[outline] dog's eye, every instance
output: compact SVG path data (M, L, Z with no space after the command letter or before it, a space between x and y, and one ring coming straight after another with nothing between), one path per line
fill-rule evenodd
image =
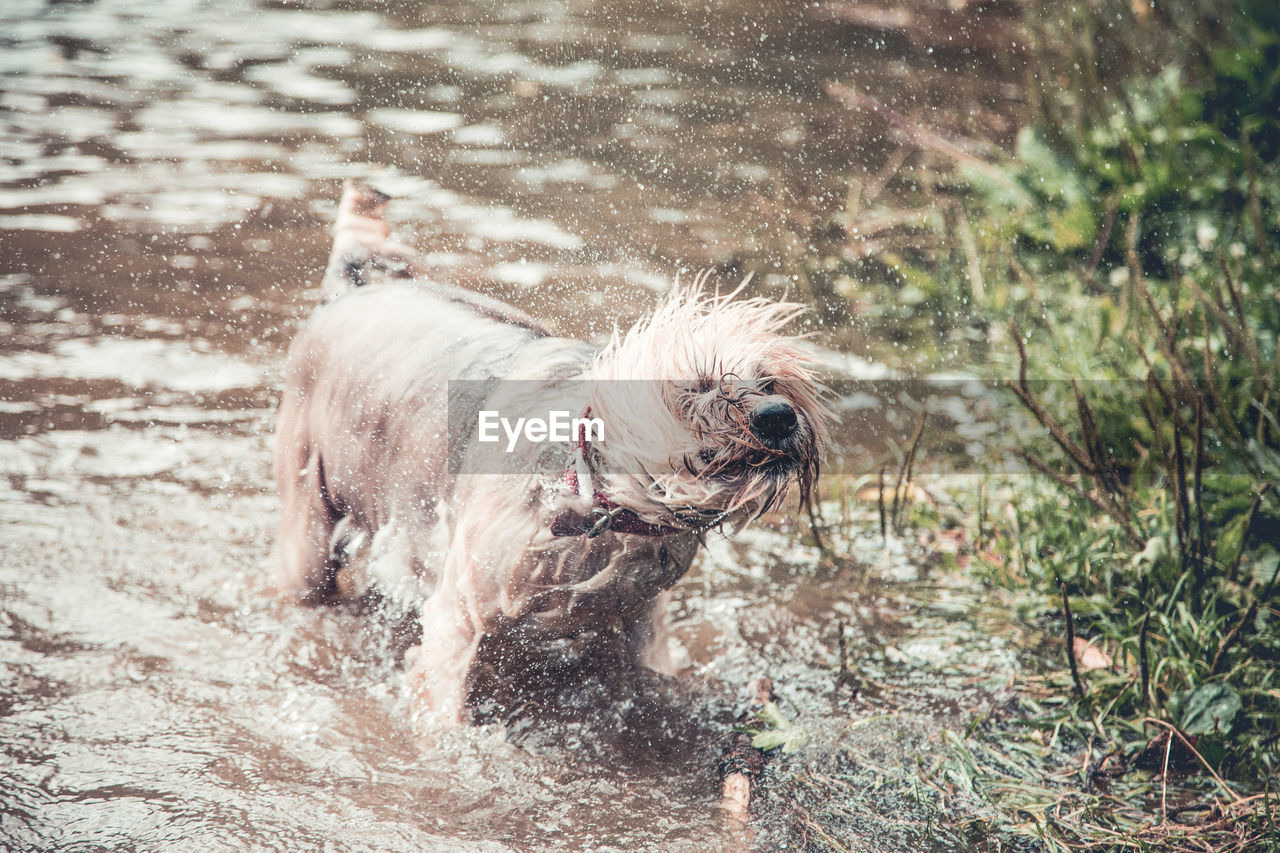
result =
M771 379L764 380L760 383L759 388L760 393L766 396L772 396L775 392L775 381Z
M714 460L716 456L716 451L710 448L704 448L699 453L700 460L705 464L711 464Z

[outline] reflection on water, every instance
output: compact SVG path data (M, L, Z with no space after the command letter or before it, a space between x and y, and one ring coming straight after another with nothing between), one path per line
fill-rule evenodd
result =
M810 760L823 761L846 722L828 695L838 620L934 675L931 690L971 677L950 640L982 633L964 609L939 610L912 642L893 643L909 608L826 571L788 536L760 533L715 547L676 595L676 651L695 678L674 701L687 715L682 726L631 717L624 747L608 748L610 722L574 723L516 746L493 726L462 730L425 749L407 729L390 626L347 609L302 609L277 603L267 584L277 508L269 477L268 448L281 347L314 298L340 179L374 161L395 168L403 195L394 213L438 276L515 301L569 334L598 335L638 314L675 271L719 265L729 277L763 258L762 292L780 294L790 279L767 268L775 251L811 239L797 221L840 202L843 173L876 166L888 144L821 96L827 78L870 86L887 99L949 111L956 127L969 120L953 95L958 80L979 99L992 68L947 69L929 53L774 2L437 5L429 2L325 4L7 0L0 9L0 713L0 847L19 849L707 850L722 846L714 783L715 739L751 679L769 673L795 701L815 734ZM756 846L773 850L790 837L786 810L765 811ZM1002 644L987 638L983 669L1012 667ZM884 842L846 829L847 844L861 850ZM905 725L922 737L941 717L925 714ZM964 596L918 581L935 601ZM842 346L842 329L826 328L828 344Z

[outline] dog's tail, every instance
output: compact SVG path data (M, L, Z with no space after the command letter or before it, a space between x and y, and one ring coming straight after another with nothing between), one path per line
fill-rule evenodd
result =
M324 298L330 299L353 287L363 286L380 280L414 278L422 273L413 250L388 240L391 230L385 218L385 209L391 197L363 181L356 179L347 179L334 228L334 242L322 283Z

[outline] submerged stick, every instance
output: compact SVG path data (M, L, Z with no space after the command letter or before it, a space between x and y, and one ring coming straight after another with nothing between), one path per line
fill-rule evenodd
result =
M755 780L763 770L763 755L751 745L751 736L737 731L731 736L720 763L720 772L722 780L721 811L737 826L744 827L748 819Z
M752 799L757 780L763 771L764 763L764 753L752 745L752 737L742 732L732 732L722 754L719 769L722 782L721 810L735 830L742 831L746 829ZM756 703L762 706L774 700L771 679L763 678L756 683Z

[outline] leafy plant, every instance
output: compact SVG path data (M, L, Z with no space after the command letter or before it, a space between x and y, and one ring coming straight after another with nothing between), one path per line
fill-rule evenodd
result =
M996 165L960 160L952 189L962 210L934 232L964 251L886 255L931 306L962 305L1009 355L989 367L1018 376L1007 385L1032 415L1036 435L1018 450L1046 487L1019 489L1014 523L990 543L992 579L1038 592L1042 614L1061 618L1068 651L1033 724L1053 731L1051 742L1085 752L1080 777L1086 789L1104 777L1132 800L1115 795L1108 815L1094 796L1047 792L1034 810L1006 790L1014 783L992 770L995 755L1013 744L958 739L938 772L978 800L987 797L986 826L1072 845L1146 850L1165 842L1195 845L1195 833L1172 831L1166 806L1171 784L1210 795L1223 847L1274 832L1264 807L1280 765L1280 297L1280 7L1257 0L1221 6L1189 0L1153 4L1090 0L1065 9L1029 2L1028 120L1007 160ZM1076 660L1072 633L1106 649L1110 664L1085 671ZM1157 780L1159 814L1151 814L1152 778Z
M806 729L785 716L774 700L764 702L751 723L738 728L737 730L752 736L751 744L754 748L767 751L780 747L785 755L801 750L807 743L809 737Z

